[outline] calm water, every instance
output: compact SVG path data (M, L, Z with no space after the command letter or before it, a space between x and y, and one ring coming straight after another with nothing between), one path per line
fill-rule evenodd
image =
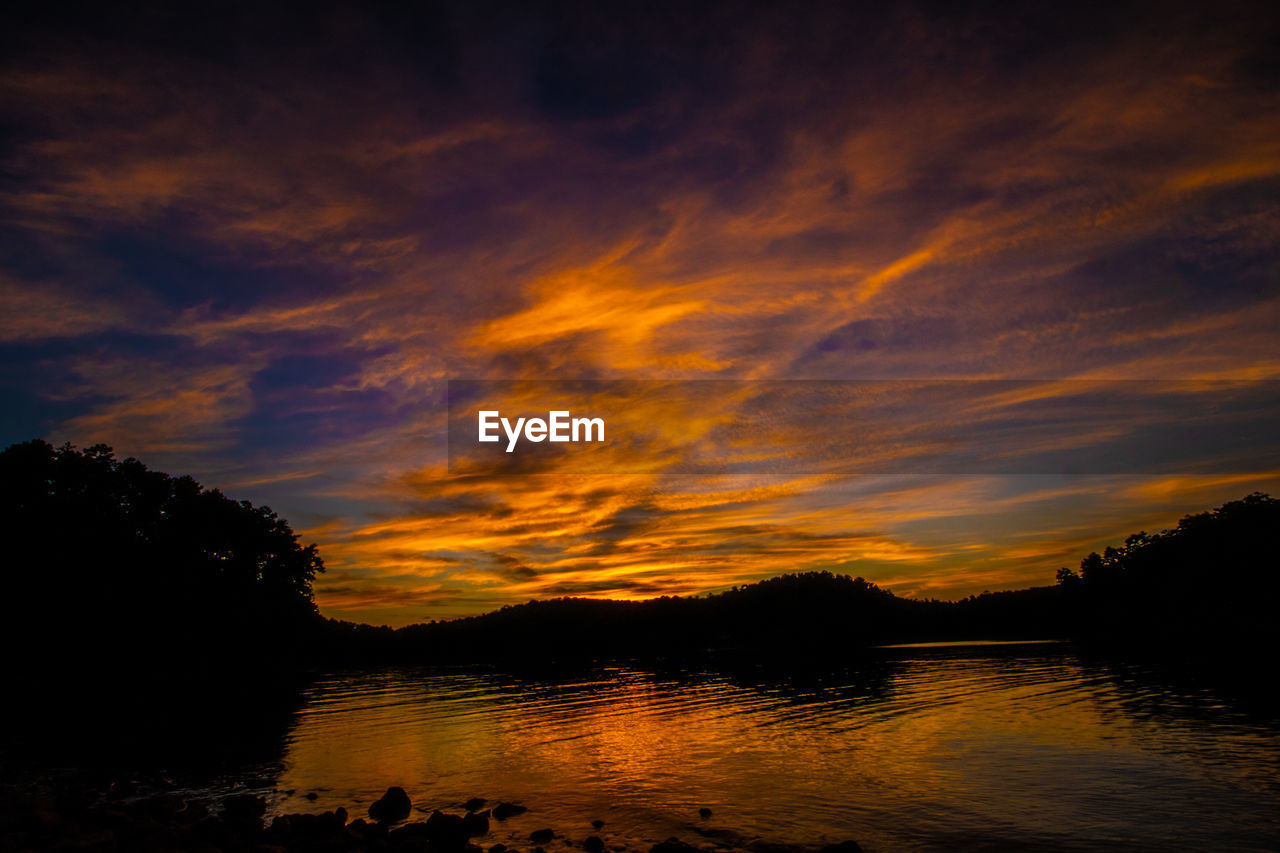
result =
M756 678L704 672L662 673L608 666L574 679L523 679L507 675L397 669L332 675L312 685L287 741L273 800L276 812L347 808L356 816L392 783L405 787L419 810L450 809L473 795L524 803L531 812L495 826L485 845L502 841L527 850L530 830L548 826L577 843L591 833L590 820L603 819L605 842L637 850L672 835L705 847L741 848L753 842L811 843L856 839L868 850L937 849L1141 849L1280 850L1280 735L1275 727L1246 718L1207 694L1175 691L1137 670L1085 665L1064 645L971 646L885 649L857 670L798 678ZM698 818L701 806L714 810L710 819Z

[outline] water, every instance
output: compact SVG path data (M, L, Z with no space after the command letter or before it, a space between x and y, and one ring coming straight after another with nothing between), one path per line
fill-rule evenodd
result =
M400 669L332 674L310 687L274 773L274 811L315 811L345 806L356 817L392 783L406 788L420 813L453 808L473 796L524 803L531 812L494 826L484 845L501 842L529 851L528 832L546 826L577 843L593 833L590 820L603 819L605 843L639 851L673 834L698 846L739 849L754 843L816 844L855 838L869 851L981 849L1276 850L1280 845L1280 734L1273 724L1250 719L1210 693L1175 689L1139 669L1086 664L1065 645L1030 645L888 648L852 669L795 676L651 671L623 666L601 667L575 678L537 679L494 673Z

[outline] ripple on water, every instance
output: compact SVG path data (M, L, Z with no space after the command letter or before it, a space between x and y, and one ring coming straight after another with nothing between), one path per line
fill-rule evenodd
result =
M491 840L526 845L529 830L550 825L578 842L591 833L590 820L605 819L605 842L639 848L671 835L732 847L758 840L795 844L856 838L870 849L954 849L956 845L1056 849L1151 848L1273 850L1280 835L1280 741L1274 728L1242 718L1215 697L1173 690L1139 670L1087 665L1063 646L889 648L861 667L800 679L690 672L677 677L623 666L604 667L572 680L525 679L495 672L407 669L331 674L312 685L288 740L278 789L298 792L275 803L276 811L346 806L356 815L393 783L407 788L419 809L454 808L473 795L527 803L530 814L495 824ZM322 792L315 804L295 800L306 791ZM698 818L700 807L711 807L712 818Z

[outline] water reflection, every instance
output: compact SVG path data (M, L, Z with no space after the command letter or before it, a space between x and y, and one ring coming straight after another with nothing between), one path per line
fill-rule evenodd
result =
M848 669L780 672L746 666L720 672L603 667L571 677L523 677L507 673L404 669L329 674L311 686L288 739L278 785L277 812L346 807L359 814L392 783L406 787L420 810L452 807L473 796L524 802L532 811L495 827L487 840L527 848L530 830L549 825L576 842L592 833L590 820L603 819L605 842L640 850L670 834L718 846L858 840L869 849L1121 849L1274 849L1280 838L1280 739L1274 726L1244 717L1208 693L1172 689L1102 664L1084 662L1064 645L1019 645L884 649ZM298 800L309 791L319 794L315 803Z

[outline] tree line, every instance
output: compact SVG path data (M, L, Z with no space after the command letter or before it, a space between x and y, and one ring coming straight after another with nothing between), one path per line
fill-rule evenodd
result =
M129 678L235 677L338 662L539 660L564 656L690 656L733 650L748 655L840 657L878 643L962 639L1070 637L1097 644L1204 651L1246 643L1276 646L1278 597L1274 531L1280 530L1280 501L1259 493L1183 519L1169 531L1133 534L1120 546L1085 556L1077 570L1062 568L1054 585L978 595L954 602L899 597L866 580L823 572L787 574L712 595L633 602L571 598L529 602L473 617L392 629L323 619L316 610L312 584L325 567L315 545L302 545L286 521L268 508L236 501L191 479L153 471L134 459L118 460L107 446L78 449L33 440L0 451L0 504L10 649L22 649L21 664L33 673L80 671Z

